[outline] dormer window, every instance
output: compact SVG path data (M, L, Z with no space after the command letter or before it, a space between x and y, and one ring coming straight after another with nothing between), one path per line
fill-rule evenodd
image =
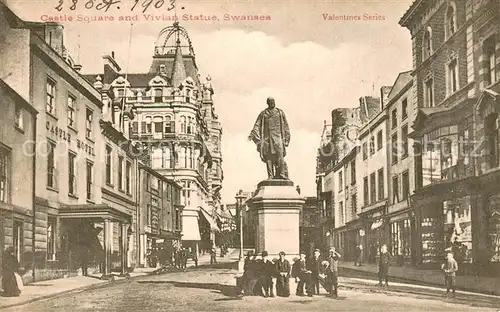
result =
M423 40L423 60L427 59L432 53L432 35L431 28L427 28L424 33Z
M446 39L450 38L456 31L457 27L456 14L456 8L455 3L451 2L449 7L447 8L445 22L445 29Z
M154 101L158 103L164 102L163 101L163 90L161 89L155 89L154 92Z

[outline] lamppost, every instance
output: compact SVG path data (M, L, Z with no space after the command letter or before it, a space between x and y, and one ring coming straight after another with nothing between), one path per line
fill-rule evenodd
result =
M239 221L240 225L239 227L240 244L239 259L238 266L238 270L241 271L243 270L243 219L243 215L242 211L244 204L243 206L243 201L245 198L244 194L243 196L243 191L240 189L238 193L237 193L235 197L237 202L237 207L239 214Z

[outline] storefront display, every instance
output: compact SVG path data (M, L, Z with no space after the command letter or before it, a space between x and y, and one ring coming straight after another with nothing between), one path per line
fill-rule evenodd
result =
M391 254L397 257L398 261L402 262L406 259L411 258L411 228L409 219L403 220L391 223Z
M439 216L434 217L426 217L422 219L421 224L421 231L422 253L422 264L438 263L442 260L440 257L444 249L443 242L443 237L442 233L443 225L443 219Z
M451 248L457 260L462 263L472 263L472 234L471 203L470 196L466 196L461 198L457 198L443 202L444 222L444 240L447 248Z

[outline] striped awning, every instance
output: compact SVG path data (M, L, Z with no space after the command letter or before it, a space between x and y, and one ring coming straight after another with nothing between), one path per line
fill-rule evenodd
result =
M200 211L203 216L207 221L210 224L211 230L220 232L220 229L215 221L209 213L207 212L202 208L200 208Z

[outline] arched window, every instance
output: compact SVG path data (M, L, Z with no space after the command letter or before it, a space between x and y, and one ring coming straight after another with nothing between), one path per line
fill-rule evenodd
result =
M429 27L425 30L423 38L423 60L427 59L432 53L432 31L430 27Z
M186 118L185 116L181 116L180 119L181 127L180 132L182 133L186 133Z
M171 152L171 151L169 147L164 147L163 152L164 164L164 168L170 169L171 167L172 169Z
M446 11L445 24L445 29L446 39L450 38L456 31L457 27L456 12L456 7L454 2L451 2Z
M161 102L159 103L163 102L163 90L159 88L154 90L154 101L157 102Z
M186 147L181 147L179 151L180 168L186 168Z

